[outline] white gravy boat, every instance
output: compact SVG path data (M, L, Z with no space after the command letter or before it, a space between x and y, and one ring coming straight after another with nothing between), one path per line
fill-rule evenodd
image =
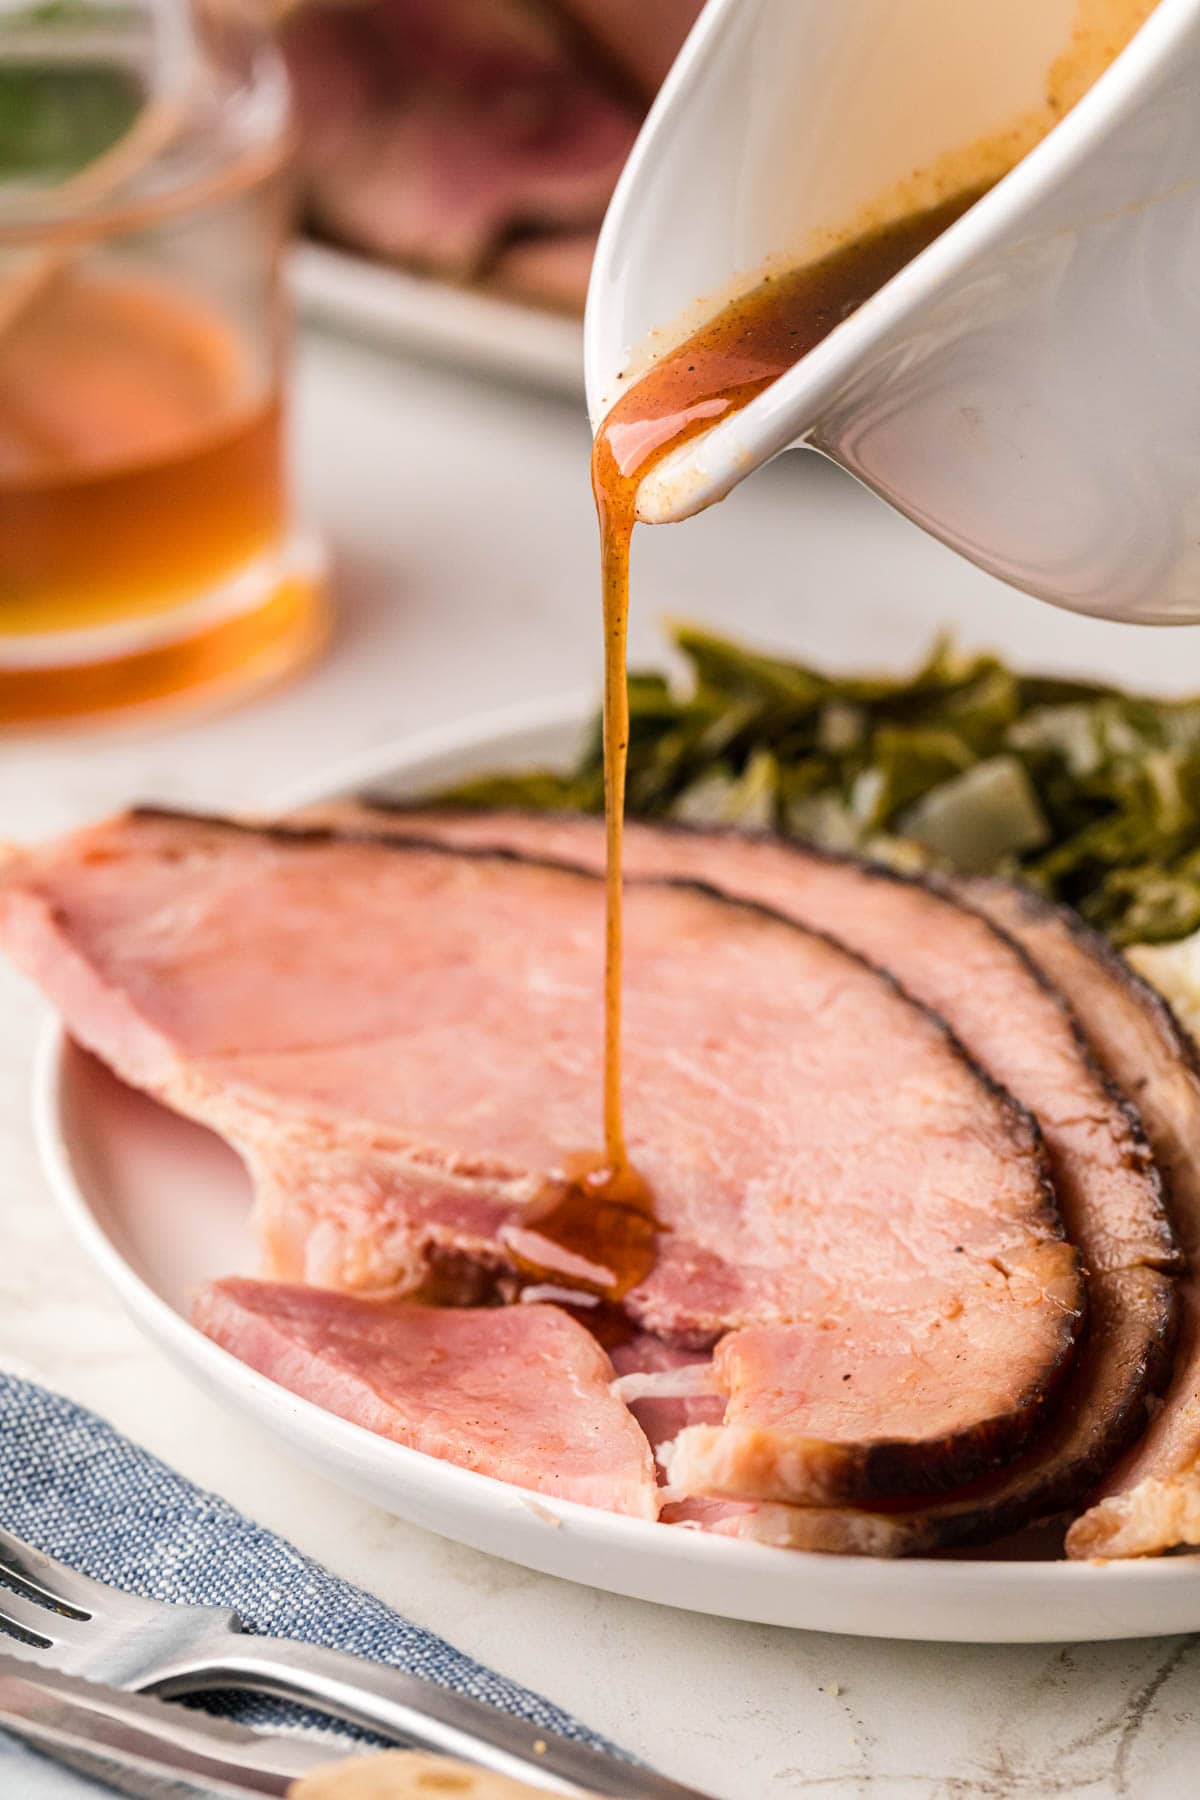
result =
M971 210L751 405L668 458L642 484L638 517L653 523L679 520L722 498L748 473L789 446L811 448L833 459L925 529L1011 584L1062 606L1103 617L1158 623L1200 621L1200 0L1162 0L1138 34L1064 120ZM656 346L671 346L773 258L795 264L824 231L843 231L900 178L1006 124L1044 95L1047 70L1069 36L1076 0L709 0L652 110L608 211L593 272L586 323L587 398L594 426Z

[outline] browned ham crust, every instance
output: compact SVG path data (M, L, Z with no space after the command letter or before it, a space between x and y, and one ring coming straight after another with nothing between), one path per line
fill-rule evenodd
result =
M1139 1269L1089 1280L1089 1333L1079 1351L1050 1426L1028 1457L969 1491L932 1506L875 1512L775 1504L756 1508L729 1523L733 1534L780 1546L820 1552L898 1556L920 1554L953 1545L978 1545L1001 1538L1035 1521L1069 1511L1113 1465L1113 1435L1143 1428L1146 1414L1140 1409L1130 1419L1129 1396L1158 1390L1167 1381L1174 1305L1171 1283L1156 1270Z
M1014 938L937 886L772 839L633 824L626 840L630 872L696 875L841 936L854 949L889 968L909 991L947 1019L970 1052L1036 1114L1043 1129L1069 1234L1084 1252L1094 1319L1057 1416L1029 1463L1004 1472L979 1490L936 1508L863 1524L852 1516L789 1520L777 1507L769 1529L777 1542L793 1527L804 1546L911 1553L949 1543L985 1542L1038 1517L1077 1506L1145 1426L1147 1403L1168 1378L1181 1256L1163 1202L1160 1183L1134 1107L1094 1060L1067 1004ZM508 844L599 866L604 841L597 821L529 815L401 812L357 808L325 814L365 830L427 833L433 827L451 842ZM688 1485L722 1476L725 1492L745 1492L738 1476L717 1465L715 1439L690 1439L710 1453L706 1468L689 1457L675 1464ZM765 1513L741 1520L747 1533L767 1528Z
M1012 932L1068 997L1101 1062L1136 1099L1157 1164L1165 1180L1176 1227L1191 1267L1179 1288L1181 1320L1171 1380L1143 1435L1104 1481L1097 1502L1070 1528L1067 1553L1079 1557L1140 1555L1200 1542L1200 1061L1194 1044L1162 997L1140 979L1113 947L1074 915L1025 890L994 882L975 881L966 886L967 897Z

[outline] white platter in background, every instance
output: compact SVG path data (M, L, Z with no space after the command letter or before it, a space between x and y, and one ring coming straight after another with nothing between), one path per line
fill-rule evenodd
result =
M288 281L293 300L303 315L391 349L430 356L480 373L564 394L583 405L583 331L581 321L480 290L461 287L304 240L293 246L288 258Z
M419 1526L537 1570L629 1596L742 1620L859 1635L964 1642L1055 1642L1159 1635L1200 1630L1200 1556L1098 1566L989 1557L897 1560L809 1556L638 1521L531 1494L393 1444L289 1394L211 1343L187 1322L191 1296L209 1278L254 1271L254 1249L247 1226L249 1184L239 1161L218 1138L134 1093L55 1029L46 1038L37 1075L36 1104L40 1148L55 1195L82 1244L147 1335L221 1402L254 1422L327 1479ZM367 790L410 798L482 770L568 761L580 740L590 705L580 699L506 713L356 759L278 797L285 807Z

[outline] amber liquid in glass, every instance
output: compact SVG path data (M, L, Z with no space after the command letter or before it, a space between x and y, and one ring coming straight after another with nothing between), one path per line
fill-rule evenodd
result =
M80 629L153 613L217 582L275 541L284 523L278 399L249 403L239 346L225 325L198 306L142 283L66 278L0 338L0 635Z
M23 723L158 701L195 690L243 686L291 666L321 640L323 608L316 583L275 563L288 528L280 397L275 383L264 384L238 334L216 308L148 275L105 273L82 265L61 270L15 318L0 317L0 723Z

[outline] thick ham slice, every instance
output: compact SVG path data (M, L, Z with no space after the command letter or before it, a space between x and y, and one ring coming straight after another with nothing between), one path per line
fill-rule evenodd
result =
M599 1097L603 886L593 873L519 858L301 829L258 830L171 814L128 814L16 859L0 888L0 937L61 1008L72 1032L126 1078L227 1136L250 1165L271 1272L361 1291L415 1288L440 1251L507 1264L506 1231L561 1181L565 1161L592 1142ZM624 1301L644 1330L699 1344L747 1324L800 1324L862 1354L852 1376L872 1389L871 1358L940 1344L953 1378L927 1384L916 1437L910 1395L873 1384L880 1404L829 1438L833 1412L818 1395L813 1428L797 1405L780 1440L793 1500L875 1496L880 1443L891 1438L887 1478L911 1493L971 1480L1027 1443L1069 1361L1082 1301L1075 1252L1062 1241L1032 1122L979 1074L941 1024L842 946L767 912L683 883L631 883L626 919L628 1132L633 1158L653 1189L662 1230L657 1267Z
M1200 1542L1200 1063L1195 1046L1164 1000L1132 971L1109 943L1071 914L1027 891L996 882L976 881L965 887L967 897L1020 939L1037 962L1067 995L1103 1066L1136 1097L1155 1159L1165 1179L1175 1221L1190 1267L1179 1288L1181 1320L1171 1379L1141 1438L1105 1480L1097 1503L1072 1525L1066 1540L1069 1555L1119 1557L1153 1553Z
M851 1329L832 1327L830 1321L742 1329L721 1339L714 1354L714 1384L728 1397L722 1424L690 1423L661 1453L672 1495L789 1502L798 1489L790 1467L792 1455L812 1436L856 1436L885 1407L901 1443L923 1435L923 1420L940 1393L957 1381L962 1349L932 1315L925 1330L899 1345L886 1319L855 1320ZM919 1492L910 1473L893 1461L893 1443L874 1444L866 1490L882 1496ZM978 1361L972 1382L993 1385L986 1409L996 1411L1003 1405L1008 1381L1002 1363ZM931 1489L943 1486L934 1470Z
M886 1512L773 1504L751 1508L724 1525L732 1534L778 1546L818 1552L898 1557L923 1553L949 1545L985 1543L1070 1509L1113 1465L1113 1419L1128 1421L1130 1393L1155 1393L1168 1379L1173 1312L1171 1291L1156 1271L1140 1269L1088 1280L1088 1330L1051 1423L1024 1459L963 1495L917 1509L894 1508ZM1134 1419L1135 1430L1145 1426L1144 1410Z
M627 833L626 866L631 874L694 876L836 934L858 952L891 970L910 992L943 1016L979 1062L1034 1112L1043 1130L1069 1235L1084 1253L1095 1320L1071 1380L1061 1413L1034 1460L960 1502L860 1530L853 1519L835 1521L831 1547L913 1552L943 1543L986 1541L1035 1517L1077 1506L1146 1423L1146 1403L1167 1378L1180 1254L1163 1203L1160 1182L1134 1109L1095 1063L1065 1002L1012 937L941 889L850 859L835 858L773 839L634 824ZM392 812L367 808L335 813L364 830L436 833L454 844L495 843L601 866L603 827L591 819L509 814ZM689 1488L722 1474L726 1491L744 1491L710 1437L682 1440L671 1468ZM805 1547L820 1548L821 1520L802 1520Z
M292 9L281 31L301 123L300 154L311 214L324 231L355 248L460 278L478 275L515 227L596 228L636 132L639 112L588 61L555 10L534 0L366 0L353 4L309 2Z
M195 1301L194 1322L215 1342L273 1381L332 1413L412 1449L544 1494L642 1518L657 1516L654 1464L648 1443L626 1407L612 1392L613 1368L593 1336L558 1307L534 1304L499 1308L442 1309L405 1303L363 1300L314 1288L230 1278L207 1287Z

